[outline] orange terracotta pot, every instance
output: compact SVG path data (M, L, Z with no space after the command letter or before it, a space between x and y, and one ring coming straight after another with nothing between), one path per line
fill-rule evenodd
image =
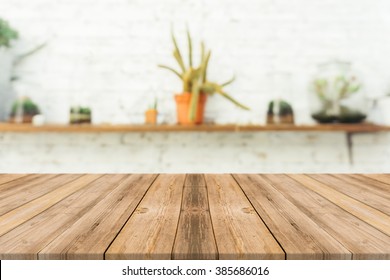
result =
M179 94L175 95L175 97L177 108L177 118L178 124L182 124L186 125L193 124L202 124L204 119L204 110L207 98L207 95L202 93L200 95L198 103L196 115L194 120L190 120L189 117L191 94L189 93L181 93L183 94Z
M148 124L156 124L157 122L157 114L158 114L157 110L153 109L150 109L145 112L145 123Z

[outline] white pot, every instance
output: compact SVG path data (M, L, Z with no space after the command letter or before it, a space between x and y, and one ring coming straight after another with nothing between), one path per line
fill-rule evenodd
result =
M0 46L0 67L1 71L0 80L0 121L4 121L8 119L8 118L12 103L16 98L11 86L11 80L14 61L15 56L11 50Z

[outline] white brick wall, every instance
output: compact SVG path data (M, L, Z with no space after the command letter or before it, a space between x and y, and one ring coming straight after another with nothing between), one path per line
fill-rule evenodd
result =
M271 72L287 72L291 74L291 96L298 123L311 122L308 112L308 83L318 63L336 58L352 61L364 80L367 95L380 95L388 90L390 83L390 35L390 0L241 0L0 0L0 16L6 19L21 32L16 48L23 49L46 40L49 46L16 68L16 74L22 78L13 86L19 95L28 95L37 101L50 122L67 123L69 106L77 104L88 105L93 108L94 122L133 123L143 122L143 112L157 95L163 119L168 122L175 122L173 93L181 90L180 83L171 74L157 68L156 63L174 64L171 55L170 24L174 23L177 36L183 44L185 24L188 23L196 42L203 38L213 52L209 76L221 82L235 74L238 80L228 88L231 94L252 107L250 112L241 111L217 96L209 99L205 118L221 123L264 123L266 103L272 96L273 87L266 75ZM280 134L276 133L230 134L190 134L129 134L52 136L1 134L0 157L0 171L114 171L183 171L240 171L254 172L263 171L362 171L389 170L389 138L387 134L354 136L354 158L360 163L351 168L348 163L344 134ZM186 137L199 137L198 153L187 153ZM213 148L215 157L208 158ZM381 144L371 147L377 140ZM143 137L149 139L146 146ZM280 141L283 148L275 145Z
M34 134L0 133L0 173L42 172L47 173L70 172L112 173L119 172L139 172L143 173L154 172L206 172L210 173L231 172L253 173L258 172L372 172L390 172L390 159L389 134L367 135L355 135L353 150L354 164L350 166L345 133L292 133L286 132L276 133L197 133L141 133L65 134L50 134L40 133Z

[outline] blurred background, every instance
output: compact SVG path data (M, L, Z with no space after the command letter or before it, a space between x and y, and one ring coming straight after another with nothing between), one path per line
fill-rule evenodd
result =
M16 116L15 101L29 97L38 107L42 119L35 121L53 124L68 124L77 108L87 108L92 125L111 124L139 125L145 123L145 111L157 102L158 113L157 124L176 124L175 94L183 92L182 81L164 69L157 68L158 63L180 69L173 57L172 28L183 56L187 60L187 27L192 37L194 64L200 64L201 40L211 52L208 70L208 79L222 84L234 75L235 81L223 89L241 103L251 107L249 111L241 109L217 94L208 97L203 122L216 124L267 125L270 101L285 100L293 110L295 125L316 125L319 120L312 117L318 106L313 98L320 96L313 87L332 71L338 72L328 85L345 78L356 81L360 100L351 100L364 115L364 121L386 126L390 125L390 70L390 2L385 0L324 0L320 1L294 0L213 0L0 0L0 17L18 34L9 45L0 47L0 113L3 122L7 122L10 115ZM0 173L50 172L202 172L211 173L234 172L248 173L261 172L390 172L390 132L348 134L344 132L295 131L247 132L181 132L51 133L11 132L0 129ZM281 104L277 112L283 111Z

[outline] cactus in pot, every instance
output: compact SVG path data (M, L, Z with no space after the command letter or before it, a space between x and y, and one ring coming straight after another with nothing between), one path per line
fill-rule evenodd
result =
M195 66L193 62L193 50L192 41L190 33L187 28L188 56L188 66L184 61L183 57L173 32L171 34L174 47L173 56L178 65L181 70L177 70L169 66L163 65L158 66L174 73L182 82L183 86L183 93L175 96L178 112L178 121L180 124L203 123L203 113L207 95L212 95L216 93L229 100L242 109L249 110L249 108L242 104L226 93L224 87L228 85L234 81L234 78L224 83L220 84L208 80L207 71L211 54L211 50L206 50L205 45L201 42L201 55L199 65Z

